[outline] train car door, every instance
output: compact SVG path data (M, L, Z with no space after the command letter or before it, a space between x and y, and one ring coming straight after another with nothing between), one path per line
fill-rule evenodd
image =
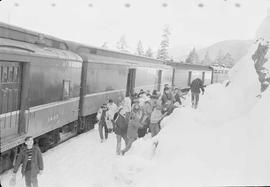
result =
M136 73L136 69L129 69L127 81L126 92L126 96L130 96L134 93L135 83Z
M191 81L192 76L192 72L190 70L188 73L188 86L190 86L192 79Z
M3 138L16 136L18 134L19 126L19 115L21 100L21 73L22 67L21 69L21 64L17 62L4 62L0 61L0 127L2 132L1 137L4 137Z
M202 72L202 80L204 86L205 78L205 72Z
M161 89L162 73L162 70L158 70L158 81L157 90L160 91Z

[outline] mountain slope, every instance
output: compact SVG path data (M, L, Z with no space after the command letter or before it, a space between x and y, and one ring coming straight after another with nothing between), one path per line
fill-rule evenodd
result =
M235 62L236 62L248 52L248 50L252 44L253 40L226 40L224 41L218 42L208 47L207 47L200 49L196 49L199 56L200 60L202 60L207 52L209 53L209 57L213 60L220 54L225 55L226 53L230 53ZM174 47L169 49L169 54L174 57L174 59L180 60L178 59L184 60L188 54L192 49L192 47L188 46L186 48L180 47Z

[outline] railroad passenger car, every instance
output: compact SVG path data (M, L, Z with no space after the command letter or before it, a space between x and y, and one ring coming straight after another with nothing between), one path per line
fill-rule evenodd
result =
M212 78L213 76L213 69L209 66L198 65L194 64L178 63L169 63L167 64L171 66L174 68L173 75L173 83L172 81L173 86L182 89L182 91L188 91L191 83L195 78L201 78L204 84L205 87L213 82Z
M110 98L116 100L119 95L124 95L129 96L135 92L137 92L141 89L148 90L161 90L165 84L172 85L172 76L173 68L166 65L161 61L140 56L99 48L89 46L73 42L67 42L69 49L78 54L83 58L83 66L81 88L80 115L80 128L92 128L90 127L85 127L84 123L90 125L91 119L101 105L103 103Z
M42 34L42 36L37 33L24 30L19 28L4 24L0 24L0 119L1 163L0 172L10 167L12 163L12 159L17 152L16 147L21 144L26 136L31 135L40 143L42 150L47 148L42 146L48 146L48 140L59 141L59 136L63 126L75 123L78 118L78 114L79 100L82 58L76 54L66 50L65 42L52 38L48 38ZM58 133L54 133L57 128ZM58 136L55 138L51 137Z
M213 69L213 83L221 83L226 80L228 80L229 76L228 72L229 73L230 68L227 67L223 65L215 64L211 66Z

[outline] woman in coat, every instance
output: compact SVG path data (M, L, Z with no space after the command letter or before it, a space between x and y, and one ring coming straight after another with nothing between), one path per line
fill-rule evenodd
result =
M132 110L129 117L128 126L127 135L128 141L127 145L125 149L121 151L122 155L123 155L131 148L132 144L138 137L138 129L141 127L143 127L141 121L142 123L143 116L143 112L139 104L139 102L135 102L132 107Z

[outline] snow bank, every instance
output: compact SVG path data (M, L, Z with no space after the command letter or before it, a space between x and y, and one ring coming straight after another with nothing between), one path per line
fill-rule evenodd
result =
M119 161L118 165L119 169L117 174L123 178L117 183L128 186L138 186L142 187L151 186L169 186L228 185L266 185L270 183L269 172L270 174L270 138L269 134L270 130L270 116L268 111L270 110L270 90L265 91L260 100L257 96L260 92L260 84L258 80L258 76L254 68L254 63L251 57L257 49L258 43L254 43L248 54L237 63L230 73L230 83L227 87L223 84L215 84L207 87L205 94L201 98L198 110L194 110L189 107L181 108L175 110L172 115L164 119L161 125L163 130L154 138L150 139L141 139L137 141L130 152ZM257 36L264 37L268 40L270 36L268 31L270 27L270 20L268 16L260 27ZM132 178L129 174L130 168L136 168L132 173ZM112 171L107 177L114 176ZM269 53L265 56L269 59ZM270 65L268 60L266 66ZM125 182L129 178L129 183Z

